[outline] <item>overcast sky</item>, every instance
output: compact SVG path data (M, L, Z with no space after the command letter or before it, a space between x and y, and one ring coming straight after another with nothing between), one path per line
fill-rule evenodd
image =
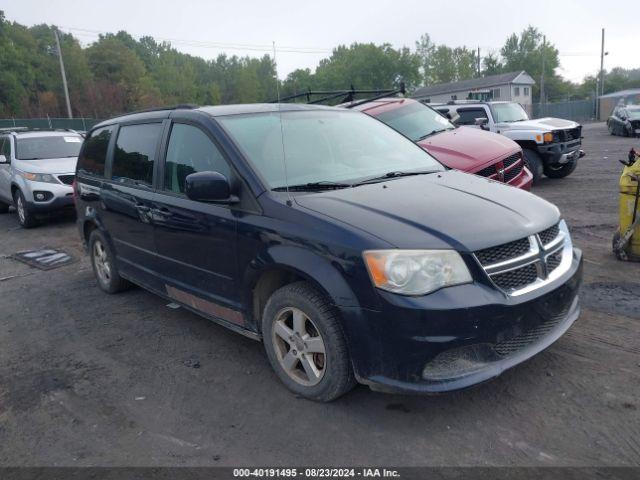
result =
M41 23L56 24L64 31L71 32L86 45L97 38L98 32L125 30L135 36L150 35L160 40L169 39L178 50L206 58L213 58L222 53L257 56L271 53L271 43L276 42L279 75L282 79L295 68L315 68L321 58L329 56L334 45L356 42L390 43L396 47L407 46L412 48L422 33L429 33L434 42L455 46L481 47L481 53L499 50L510 33L519 32L529 24L537 26L560 51L561 66L558 73L571 80L578 81L599 69L601 28L606 28L606 70L616 66L640 68L640 0L618 0L614 2L599 0L539 0L531 2L522 0L448 1L364 1L326 0L322 1L198 0L111 0L107 1L77 0L0 0L0 6L9 20L30 26Z

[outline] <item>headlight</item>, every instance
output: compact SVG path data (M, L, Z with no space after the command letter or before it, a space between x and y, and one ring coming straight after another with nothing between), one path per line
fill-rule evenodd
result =
M554 136L553 133L549 132L545 133L544 132L543 139L545 143L552 143L553 141Z
M447 286L470 283L472 279L468 269L458 252L451 250L373 250L363 252L363 256L372 281L377 288L405 295L423 295Z
M60 183L53 175L47 174L41 174L25 172L19 172L26 180L39 182L50 183L56 183L54 184Z

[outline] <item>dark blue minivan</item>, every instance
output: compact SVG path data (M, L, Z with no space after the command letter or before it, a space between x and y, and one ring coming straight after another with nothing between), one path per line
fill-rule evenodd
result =
M208 107L178 107L130 114L100 123L89 132L81 150L74 189L80 234L88 249L99 287L112 294L134 283L264 344L270 362L281 381L295 393L314 400L331 401L360 382L376 390L434 394L481 383L540 352L560 337L578 317L582 259L557 208L535 195L485 178L446 169L419 146L375 119L356 111L309 105L258 104Z

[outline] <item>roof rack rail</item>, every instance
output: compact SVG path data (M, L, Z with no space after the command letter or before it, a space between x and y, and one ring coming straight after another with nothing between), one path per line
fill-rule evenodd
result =
M78 131L74 129L68 128L37 127L18 126L14 127L4 127L0 128L0 132L6 133L31 132L43 132L66 131L76 133L78 133Z
M165 111L181 109L195 109L200 107L194 104L176 104L178 105L160 107L156 107L124 113L119 116L133 115L131 114L145 113L159 111Z
M344 97L339 103L344 103L353 102L344 108L352 108L361 104L371 101L400 93L404 95L406 91L404 82L402 82L399 89L380 89L356 90L352 85L350 89L346 90L320 91L315 91L309 90L305 92L284 97L279 100L273 100L268 103L280 103L304 97L306 97L306 104L318 104ZM373 94L375 96L365 99L355 100L355 95ZM313 96L323 96L320 98L312 99Z

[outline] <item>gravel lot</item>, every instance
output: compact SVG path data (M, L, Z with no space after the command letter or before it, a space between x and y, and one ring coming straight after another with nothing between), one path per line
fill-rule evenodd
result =
M72 219L59 219L32 230L20 229L15 213L0 216L0 465L180 466L185 465L492 465L593 466L640 465L640 265L617 262L610 252L611 237L617 222L617 183L622 166L618 162L638 140L609 136L603 123L585 126L585 157L573 175L563 180L546 180L533 191L558 205L572 228L575 242L585 253L585 280L582 294L583 316L561 340L532 360L475 389L434 397L408 397L375 393L362 386L333 404L317 404L291 396L272 373L260 344L182 310L167 308L165 301L138 288L113 297L102 293L97 287ZM17 251L45 246L64 248L77 259L73 264L45 273L7 258Z

